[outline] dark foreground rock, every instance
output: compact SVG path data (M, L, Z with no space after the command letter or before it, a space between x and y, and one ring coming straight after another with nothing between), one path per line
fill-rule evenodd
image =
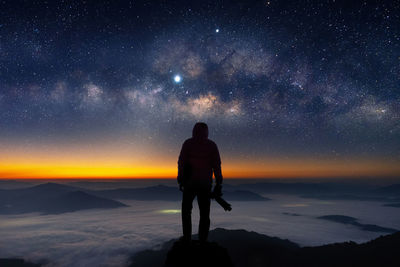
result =
M398 250L400 246L400 232L380 237L371 241L360 244L353 242L338 243L315 247L300 247L295 243L285 240L243 230L234 230L216 229L210 232L210 243L202 247L199 243L194 242L187 244L174 240L167 242L158 250L148 250L137 253L132 259L131 266L137 267L146 266L174 267L183 266L216 266L221 267L225 266L246 267L306 267L320 266L335 267L356 267L375 266L396 267L400 266L400 257L398 257Z
M185 266L201 267L205 266L212 267L233 267L231 259L226 249L220 246L216 242L211 242L201 243L197 241L193 241L189 243L180 241L176 241L171 248L167 254L165 265L167 267L187 267Z
M149 266L181 267L201 267L205 266L210 267L232 267L234 266L227 250L221 246L214 242L201 243L196 240L189 243L178 240L173 242L173 240L166 243L161 250L154 251L148 250L143 251L136 254L130 266L140 267Z
M261 263L274 261L275 262L279 261L287 256L287 251L291 251L300 248L297 244L289 241L263 235L254 232L250 232L243 230L229 230L218 228L209 232L209 242L203 245L193 240L189 245L178 240L171 240L163 244L160 250L147 250L137 253L132 259L131 267L153 266L178 267L183 266L216 266L220 267L231 266L264 266L257 264ZM196 239L197 235L192 238ZM274 257L270 257L271 253Z

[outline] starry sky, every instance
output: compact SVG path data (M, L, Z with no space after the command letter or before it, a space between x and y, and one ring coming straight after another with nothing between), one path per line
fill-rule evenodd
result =
M190 136L194 122L203 121L210 126L210 138L219 145L225 177L261 177L400 176L400 3L395 1L142 1L37 1L0 1L0 178L135 177L175 177L177 158L183 141Z

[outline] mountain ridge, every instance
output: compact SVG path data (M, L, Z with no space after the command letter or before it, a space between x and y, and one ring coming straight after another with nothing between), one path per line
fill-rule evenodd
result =
M394 267L400 266L400 258L397 257L397 250L400 245L400 232L379 237L373 240L364 243L358 244L352 241L312 247L301 247L295 243L275 237L268 236L254 232L249 232L245 230L230 230L219 228L210 231L209 239L211 243L215 243L222 248L226 249L234 266L238 267L281 266L292 267L319 266L342 267L381 266ZM169 263L174 261L177 265L165 264L167 259L171 254L175 255L179 254L170 252L179 246L179 240L173 239L163 244L160 250L146 250L136 253L131 259L130 267L155 266L182 266L182 259L168 259ZM211 261L206 263L209 266L217 266ZM196 261L202 259L188 259L188 261ZM228 261L224 266L230 266Z
M0 201L0 214L20 214L34 212L38 212L42 214L57 214L82 210L100 208L112 208L125 207L128 206L118 201L93 195L88 192L80 190L79 188L55 183L46 183L26 188L5 190L1 190Z

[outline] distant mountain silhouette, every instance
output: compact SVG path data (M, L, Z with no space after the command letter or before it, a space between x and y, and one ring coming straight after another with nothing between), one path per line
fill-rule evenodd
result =
M224 186L227 191L244 190L253 192L259 194L287 194L296 195L304 198L308 198L324 200L357 200L368 201L391 202L400 203L400 184L394 184L389 186L377 187L377 186L364 183L323 182L258 182L256 183L246 183L235 185L226 185Z
M80 181L68 182L67 185L69 185L83 188L93 190L104 190L120 188L130 188L143 187L150 186L154 185L155 181L151 179L136 179L132 180L128 179L126 180L119 180L109 181L111 180L103 181ZM170 178L165 182L170 183L172 183L171 182ZM161 179L157 179L158 182ZM174 179L174 183L175 185L175 181Z
M14 180L0 180L0 188L3 189L14 189L28 187L32 186L32 184L31 183Z
M398 231L397 229L389 228L371 224L363 224L358 222L358 219L350 216L340 215L324 215L326 216L321 216L316 218L319 219L326 220L338 223L352 225L360 229L360 230L372 232L389 233L394 233ZM282 212L282 214L290 216L302 216L302 215L295 213Z
M85 192L79 191L73 191L57 197L51 198L51 202L43 207L45 213L54 214L81 210L88 209L94 209L99 208L103 209L123 207L127 207L127 205L117 201L99 197L91 195Z
M240 184L235 187L242 190L247 190L258 193L267 194L294 194L296 195L312 193L318 193L316 192L322 193L335 192L335 188L333 188L331 184L319 183L293 183L271 182L262 182L258 183Z
M13 189L0 189L0 214L17 214L33 212L40 212L46 214L54 214L96 208L114 208L126 206L117 199L126 199L148 201L181 201L182 196L177 187L173 187L161 185L138 188L123 188L104 190L90 190L68 185L53 183L46 183L25 188ZM244 190L225 191L223 196L228 201L266 201L270 198L263 197L255 193Z
M65 193L80 190L79 188L65 185L56 183L43 183L45 184L40 184L35 186L29 187L28 188L16 189L10 192L16 193L20 195L25 195L25 196L29 195L36 196L41 195L52 196L56 196Z
M393 202L400 202L400 184L393 184L393 185L376 188L376 186L366 184L340 183L333 182L323 183L297 183L289 182L291 183L277 182L260 182L262 183L242 184L233 187L237 189L249 190L259 194L290 194L297 195L304 198L308 198L326 200L355 200L370 201Z
M260 194L290 194L300 196L300 197L317 199L328 200L338 199L345 200L383 201L388 201L387 196L370 193L377 188L376 187L368 184L356 183L325 182L317 183L313 182L261 182L257 183L241 184L234 186L237 189L248 190Z
M353 217L341 215L328 215L324 216L316 217L319 219L327 220L339 223L346 224L354 225L355 226L362 230L367 231L373 232L390 233L394 233L398 231L398 230L391 228L382 227L377 225L369 224L363 224L359 223L357 219Z
M56 214L94 208L114 208L127 206L124 204L117 201L92 195L86 192L80 191L79 188L53 183L47 183L27 188L7 190L1 190L0 201L0 214L17 214L33 212L39 212L43 214Z
M301 195L301 197L306 198L316 199L323 200L350 200L371 201L386 201L390 200L385 196L373 195L367 195L366 193L360 194L353 194L345 193L347 194L333 193L325 193L327 194L321 193L314 193L312 194L307 194Z
M86 191L95 195L115 199L129 199L133 200L154 201L181 201L182 197L181 193L178 189L178 187L173 187L162 185L155 186L138 188L124 188L105 190L96 190ZM233 191L224 191L223 197L228 201L265 201L269 199L252 192L243 190L237 190Z
M329 220L330 221L337 222L345 224L351 224L357 222L357 219L353 217L341 215L328 215L324 216L316 217L319 219Z
M255 183L250 183L240 184L235 187L248 190L258 193L280 193L300 195L302 194L325 193L358 193L367 192L375 188L371 185L358 183L357 184L353 183L327 182L259 182Z
M223 193L223 197L230 201L266 201L271 199L269 198L263 197L253 192L244 190L235 190L233 191L227 191Z
M381 187L375 190L371 191L372 193L382 195L387 195L396 196L396 197L400 196L400 184L394 184L392 185Z
M300 247L296 244L287 240L271 237L253 232L248 232L244 230L227 230L218 228L210 232L210 239L213 243L208 246L218 246L218 251L220 248L220 259L225 258L226 260L220 266L231 266L227 257L223 256L225 247L234 266L239 267L280 266L293 267L318 266L339 267L354 267L377 266L396 267L400 266L400 259L398 256L398 249L400 246L400 232L390 235L384 236L363 244L357 244L353 242L338 243L315 247ZM162 248L156 251L148 250L140 252L133 256L131 266L139 267L146 266L164 266L168 267L177 266L183 261L176 252L186 250L184 249L192 250L197 249L193 246L186 248L182 248L183 244L176 240L172 240L163 244ZM212 264L212 257L206 253L200 256L204 252L200 247L197 252L191 252L193 262L208 262ZM171 263L171 257L176 260L175 265ZM203 266L218 266L204 264ZM185 259L185 254L180 256Z
M301 215L296 213L282 212L283 215L294 216L303 216Z
M177 187L172 187L161 185L156 186L137 188L122 188L106 190L96 190L90 191L94 194L104 197L115 199L129 199L136 200L157 201L161 200L172 201L179 201L182 197Z
M400 208L400 203L388 203L390 204L386 204L383 206L391 207L395 207Z

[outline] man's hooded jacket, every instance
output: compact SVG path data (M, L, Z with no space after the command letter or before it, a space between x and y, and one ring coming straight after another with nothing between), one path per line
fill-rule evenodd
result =
M201 125L199 122L193 129L192 138L188 139L183 143L178 162L178 183L189 189L211 189L213 172L214 173L217 185L223 184L222 183L221 162L218 147L213 141L208 139L208 129L206 125Z

